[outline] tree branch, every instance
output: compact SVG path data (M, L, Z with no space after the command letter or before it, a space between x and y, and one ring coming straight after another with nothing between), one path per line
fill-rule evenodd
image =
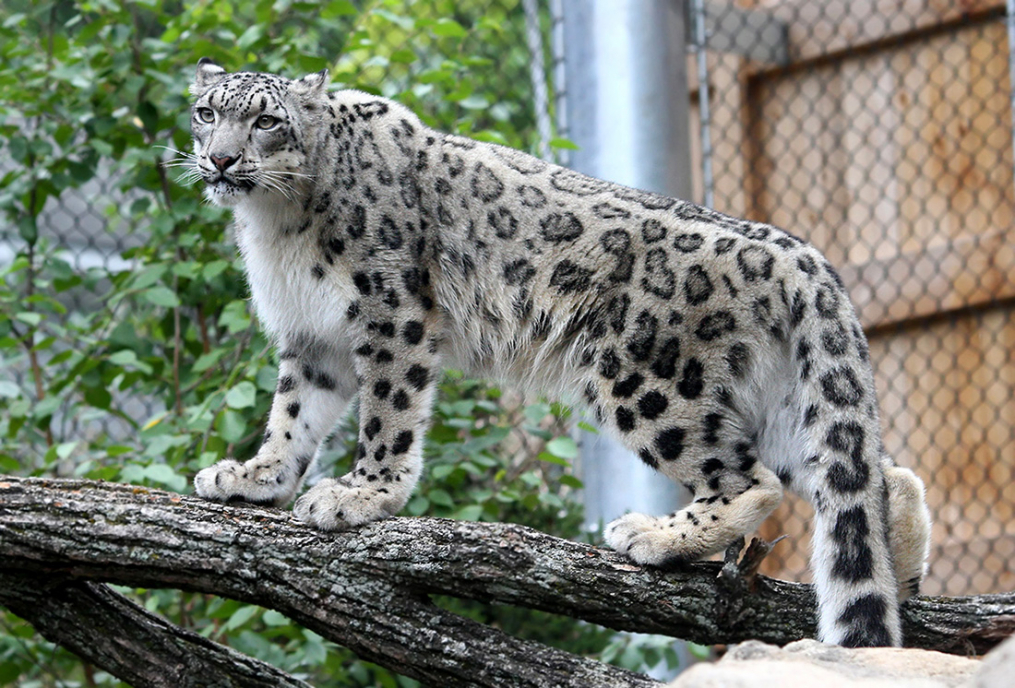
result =
M23 618L28 619L45 638L70 650L87 661L103 668L132 685L183 688L206 686L257 688L310 688L308 684L295 679L274 667L171 624L103 585L57 574L41 577L29 572L0 571L0 603Z
M295 521L288 512L256 507L219 505L153 489L89 481L0 478L0 568L148 587L172 587L211 593L270 607L369 660L425 682L442 685L623 686L654 685L649 679L506 635L432 606L427 595L440 594L547 610L622 630L662 633L706 644L736 642L751 638L781 644L814 634L814 595L810 586L748 575L745 587L717 578L722 563L701 563L669 571L638 567L612 552L542 534L522 526L420 518L396 518L343 533L318 533ZM1015 594L959 598L918 598L903 605L905 635L908 645L960 653L983 653L1015 630Z

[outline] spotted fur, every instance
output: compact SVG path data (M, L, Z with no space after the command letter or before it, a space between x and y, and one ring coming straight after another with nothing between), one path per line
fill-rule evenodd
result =
M606 542L639 564L658 565L700 558L753 531L779 503L786 485L815 504L814 563L821 639L847 645L900 644L898 599L913 590L924 570L929 524L920 481L910 471L893 466L883 450L867 344L838 274L816 249L786 232L680 201L591 178L507 148L438 133L397 103L354 91L328 92L326 72L294 81L268 74L230 73L202 60L193 86L195 162L213 202L231 207L258 317L276 341L282 363L263 447L249 462L224 461L197 474L195 488L204 498L284 505L294 498L318 445L358 390L360 423L358 454L351 474L316 484L294 504L297 517L323 529L345 528L395 514L406 504L420 473L422 446L439 372L444 364L580 402L644 462L689 489L694 502L668 516L627 515L607 526Z

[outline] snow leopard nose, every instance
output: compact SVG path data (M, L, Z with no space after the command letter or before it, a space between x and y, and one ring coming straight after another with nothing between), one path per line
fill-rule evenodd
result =
M228 154L218 153L210 154L210 159L217 169L223 172L238 161L239 156L232 156Z

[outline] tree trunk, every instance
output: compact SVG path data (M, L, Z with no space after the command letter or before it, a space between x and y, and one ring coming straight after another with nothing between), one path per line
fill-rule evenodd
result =
M127 670L146 671L137 665L201 667L231 667L222 652L232 652L165 623L90 580L140 587L176 588L220 595L272 608L370 661L436 686L654 686L652 679L510 636L433 606L427 596L440 594L545 610L623 630L666 634L704 644L730 643L752 638L780 644L815 634L814 597L811 587L752 575L749 562L720 571L722 563L700 563L668 571L639 567L612 552L546 535L521 526L422 518L396 518L343 533L318 533L295 521L289 512L258 507L220 505L153 489L91 481L0 478L0 602L36 626L40 632L135 685L160 685L155 679L128 678ZM1015 594L959 598L917 598L902 605L907 645L960 653L983 653L1015 630ZM256 669L238 668L221 685L260 685ZM272 680L274 685L300 685L289 678ZM140 641L142 631L151 635L152 642ZM74 635L74 625L92 633ZM166 668L144 674L166 676Z

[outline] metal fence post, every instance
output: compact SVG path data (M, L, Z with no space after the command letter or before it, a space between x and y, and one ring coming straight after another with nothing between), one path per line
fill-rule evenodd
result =
M692 0L692 25L695 48L698 83L698 94L700 129L701 165L703 188L703 204L708 207L714 207L714 180L712 166L712 154L710 120L710 92L708 78L707 52L708 36L704 0Z
M1007 30L1009 55L1008 53L1008 68L1011 87L1010 93L1013 140L1013 152L1015 152L1015 0L1006 0L1006 16L1005 18Z
M563 0L564 69L566 80L567 136L580 147L571 153L569 165L578 171L634 187L683 198L691 196L691 179L685 37L685 9L683 0ZM585 433L582 443L582 470L585 487L587 524L593 528L600 522L607 522L629 510L660 514L672 511L679 504L679 492L672 483L650 469L612 439Z

